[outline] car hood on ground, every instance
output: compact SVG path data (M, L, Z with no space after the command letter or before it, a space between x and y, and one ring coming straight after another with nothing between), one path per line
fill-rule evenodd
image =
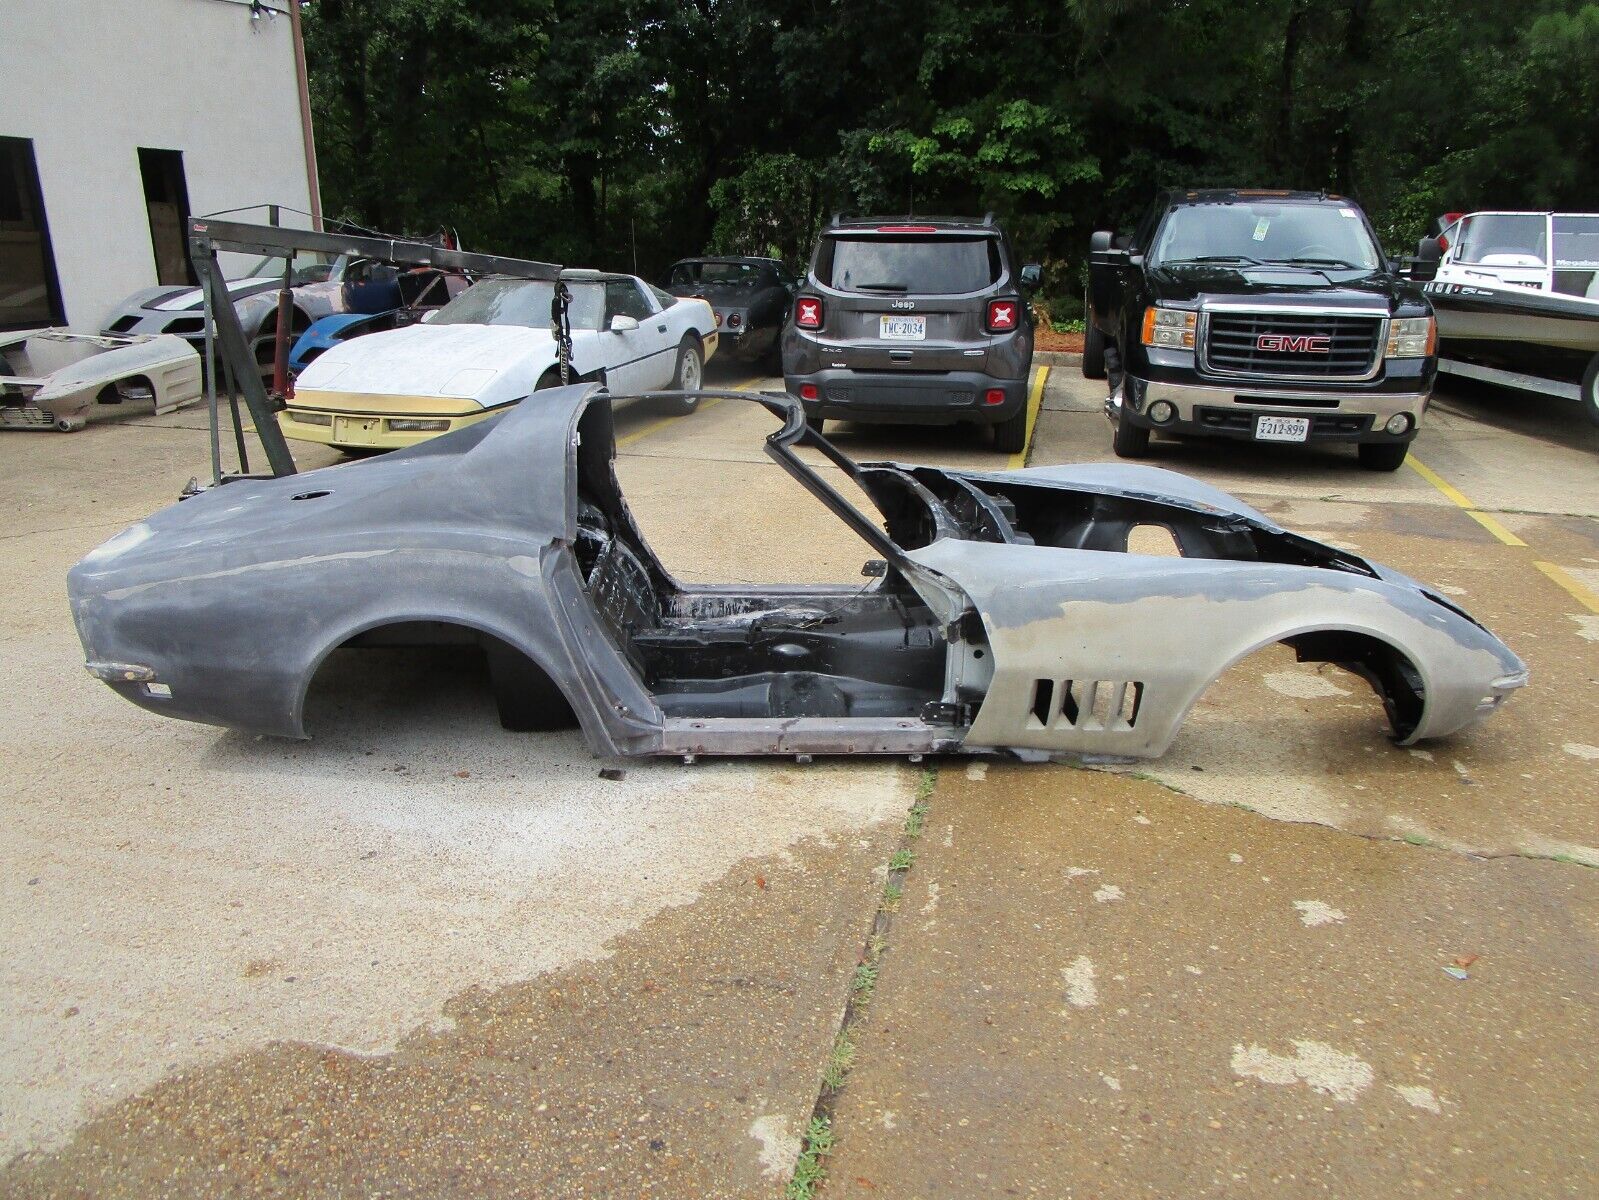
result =
M319 390L396 395L476 397L497 378L509 371L529 372L529 388L542 370L555 360L554 342L549 330L515 326L422 323L400 329L377 332L341 343L317 358L299 377L297 390Z

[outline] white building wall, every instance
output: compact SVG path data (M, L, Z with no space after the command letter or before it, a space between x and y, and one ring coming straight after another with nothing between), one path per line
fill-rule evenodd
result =
M269 0L276 19L252 21L247 0L0 0L0 135L32 139L57 273L68 322L74 329L98 329L109 310L132 292L158 283L137 152L139 147L182 151L191 213L198 214L271 202L309 212L311 206L301 127L291 24L285 0ZM305 218L285 215L283 224L309 225ZM235 218L265 221L263 212Z

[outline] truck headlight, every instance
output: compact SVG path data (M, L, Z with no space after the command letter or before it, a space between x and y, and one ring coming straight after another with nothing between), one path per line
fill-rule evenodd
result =
M1397 319L1390 321L1386 357L1395 358L1425 357L1433 354L1436 348L1436 321L1431 317Z
M1195 346L1196 312L1150 307L1145 310L1141 339L1144 345L1191 349Z

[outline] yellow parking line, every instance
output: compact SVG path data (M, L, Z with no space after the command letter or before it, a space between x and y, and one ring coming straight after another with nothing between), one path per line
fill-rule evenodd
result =
M615 445L618 449L636 443L670 425L681 418L692 414L677 414L662 418L616 440ZM695 412L702 412L720 403L721 397L713 397L703 400L697 407ZM731 390L737 391L750 390L762 381L757 379L735 385Z
M1011 455L1007 464L1007 469L1018 469L1025 465L1039 412L1045 383L1051 368L1047 365L1041 365L1036 370L1028 400L1026 431L1023 450Z
M1594 613L1599 613L1599 596L1584 586L1555 564L1536 560L1533 565L1551 580L1567 592L1580 603Z
M1406 461L1409 466L1453 503L1457 505L1501 543L1510 546L1526 546L1525 542L1478 508L1470 499L1410 454Z

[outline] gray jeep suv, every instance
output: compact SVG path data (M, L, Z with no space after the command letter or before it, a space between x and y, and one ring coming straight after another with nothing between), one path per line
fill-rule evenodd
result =
M980 220L941 218L834 218L821 234L782 333L782 359L787 391L801 401L811 425L820 428L828 418L867 422L937 424L972 422L993 426L995 448L1010 454L1025 448L1027 393L1033 347L1033 324L1023 291L1039 283L1041 268L1032 264L1017 271L1010 242L991 214Z

